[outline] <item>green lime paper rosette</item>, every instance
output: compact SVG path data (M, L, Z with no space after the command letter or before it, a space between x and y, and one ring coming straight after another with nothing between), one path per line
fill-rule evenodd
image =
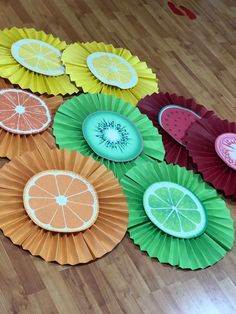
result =
M162 263L167 263L185 269L196 269L205 268L212 265L224 257L227 252L232 248L234 240L234 232L233 221L224 201L213 188L204 182L199 175L178 166L172 164L168 165L164 162L149 162L134 167L128 171L121 181L128 200L129 212L129 216L128 231L135 244L139 245L140 249L147 252L150 257L156 258ZM164 184L174 185L186 191L198 202L202 210L201 214L205 215L204 222L201 227L200 219L200 215L197 211L197 206L190 210L185 208L184 203L193 208L190 198L179 191L173 196L173 188L166 188L157 190L158 186ZM198 228L191 220L198 220L200 230L196 230L196 236L187 237L191 225ZM176 232L176 229L182 237L170 235L171 232ZM170 194L172 198L163 198L166 192ZM173 218L178 217L177 225L173 223ZM172 229L170 232L164 232L165 227ZM186 227L185 232L181 233L177 229L182 227L182 231ZM153 185L157 192L151 195ZM179 214L174 217L176 211L176 207ZM149 210L150 205L153 207L151 213ZM160 228L156 227L161 221ZM179 200L175 199L179 194ZM144 198L148 196L148 201ZM185 216L180 216L182 212ZM171 208L171 216L170 211L169 205ZM181 221L182 217L185 221Z
M112 170L119 179L130 169L136 164L140 164L144 161L163 160L165 153L161 136L146 115L141 114L139 110L123 100L110 95L98 94L81 94L80 96L74 97L66 101L58 110L55 116L53 126L53 132L59 147L69 150L76 150L85 155L91 156L102 163L108 168Z

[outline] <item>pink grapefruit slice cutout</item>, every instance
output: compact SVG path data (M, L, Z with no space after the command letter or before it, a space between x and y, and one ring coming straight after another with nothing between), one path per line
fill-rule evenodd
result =
M167 105L159 112L158 119L159 123L164 130L179 143L184 146L184 143L182 139L190 125L198 119L202 118L201 117L190 109L187 109L180 106L174 105Z
M13 89L7 89L5 90L0 90L0 128L1 128L11 133L18 134L34 134L39 133L47 129L51 122L51 117L50 112L46 104L38 97L30 93L21 90Z
M235 170L236 170L236 133L223 133L216 138L215 143L215 148L216 152L221 159L230 167Z
M93 225L97 218L99 210L97 195L92 185L85 179L74 172L61 170L47 170L37 174L30 179L25 186L23 196L24 206L27 213L34 223L42 228L50 231L66 233L82 231L89 228Z

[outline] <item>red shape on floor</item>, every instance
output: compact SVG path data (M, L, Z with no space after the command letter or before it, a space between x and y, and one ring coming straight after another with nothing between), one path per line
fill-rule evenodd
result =
M193 20L194 18L195 20L197 16L189 9L184 6L180 5L180 9L184 11L189 18Z
M182 11L177 8L175 4L169 1L168 0L168 5L170 10L176 15L183 16L185 15Z

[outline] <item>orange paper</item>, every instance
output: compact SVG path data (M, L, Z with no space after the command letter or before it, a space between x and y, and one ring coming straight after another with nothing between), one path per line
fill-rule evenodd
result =
M128 210L123 190L118 181L110 170L90 157L85 157L77 152L64 151L55 149L51 150L44 147L43 149L29 152L15 158L3 167L0 172L0 227L3 231L15 244L20 245L26 250L30 251L32 255L36 255L40 256L47 261L56 261L61 264L75 264L88 262L102 256L113 249L123 238L127 229L128 214ZM58 170L69 171L75 173L82 178L92 186L96 194L98 202L98 214L96 219L92 225L83 231L66 233L49 231L34 223L24 208L23 197L23 193L26 186L30 179L40 172L49 170Z

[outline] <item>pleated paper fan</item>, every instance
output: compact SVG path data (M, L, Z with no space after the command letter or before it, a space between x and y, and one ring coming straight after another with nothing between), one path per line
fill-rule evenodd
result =
M121 181L123 187L128 200L129 214L128 230L131 238L138 245L142 251L146 251L150 257L156 258L162 263L167 263L185 269L196 269L205 268L212 265L224 257L227 252L232 248L234 240L234 234L233 221L223 199L218 195L214 189L203 181L199 175L173 164L168 165L164 162L160 163L156 162L148 162L132 168Z
M59 108L55 116L53 126L53 131L56 141L60 148L71 150L76 150L85 155L89 155L102 163L107 167L112 170L117 177L121 178L127 170L134 166L135 164L150 160L163 160L164 156L164 150L161 137L153 126L152 122L136 108L120 99L113 96L100 94L81 94L80 96L69 99Z
M40 151L32 151L15 158L3 167L0 172L0 226L5 236L9 237L14 244L22 246L23 250L28 250L32 255L41 257L47 261L55 261L61 264L68 264L72 265L89 262L98 258L111 251L123 238L127 229L128 215L126 200L121 187L111 171L90 157L86 157L77 152L44 149Z
M208 119L200 120L193 124L189 129L185 138L187 144L187 148L191 157L196 164L198 170L202 175L205 181L212 184L216 189L222 192L227 196L230 196L236 199L236 153L236 123L230 122L227 120L222 120L215 116L213 116Z
M6 80L0 78L0 157L6 157L10 159L23 153L30 150L39 149L45 146L52 148L57 147L52 133L51 124L52 118L55 112L62 103L64 99L60 96L41 96L39 97L33 94L16 88Z
M129 50L122 48L115 48L113 45L109 44L94 42L88 42L84 43L76 43L71 45L63 52L62 59L66 69L66 73L70 76L71 80L75 82L77 87L81 87L84 92L93 93L103 93L109 95L113 95L126 101L134 105L143 97L152 93L158 91L158 81L155 75L145 62L141 62L137 56L133 56Z
M65 70L61 62L61 57L62 51L66 48L67 44L59 39L50 34L30 28L19 28L13 27L13 28L0 31L0 76L9 79L14 84L18 84L23 89L29 89L33 92L38 92L42 94L46 93L50 95L67 94L72 94L78 91L74 84L70 82L69 76L65 75Z
M192 170L195 169L194 165L182 140L181 140L184 133L191 123L200 118L206 118L212 115L213 111L209 111L203 106L196 103L194 99L187 99L182 96L177 96L176 94L164 93L152 94L154 95L148 96L138 102L138 107L140 111L148 116L149 118L158 129L163 138L163 142L166 152L165 159L167 163L174 163ZM159 118L158 117L163 113L165 114L161 116L166 124L161 126ZM167 115L171 116L173 112L173 118L169 122Z

